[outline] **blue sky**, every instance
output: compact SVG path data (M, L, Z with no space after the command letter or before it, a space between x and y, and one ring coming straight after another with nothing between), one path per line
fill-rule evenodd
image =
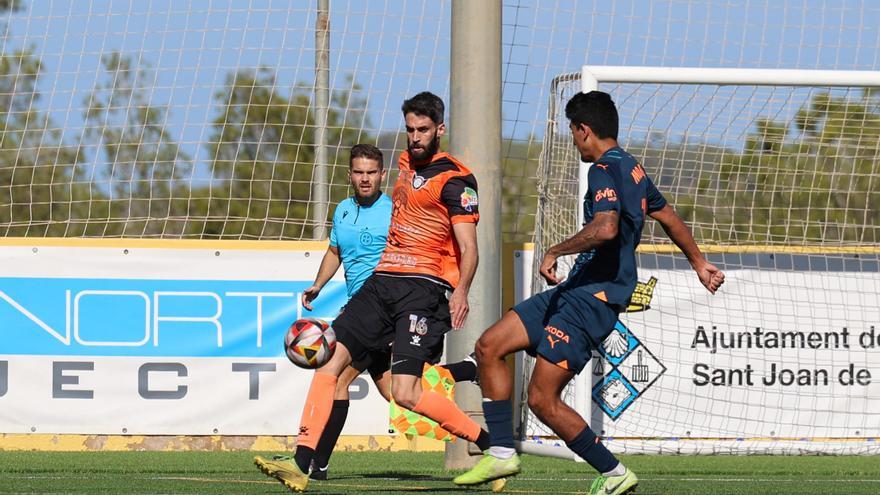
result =
M725 1L658 0L576 1L505 0L503 25L503 106L505 135L520 139L543 134L550 79L561 73L577 71L584 64L880 70L880 2L847 0ZM169 106L168 125L191 155L204 159L202 145L209 138L209 123L218 113L211 96L220 90L229 72L264 65L277 71L279 91L286 94L295 83L311 84L313 72L315 0L196 0L188 2L161 0L25 0L25 10L10 17L3 51L30 46L43 61L44 73L38 85L44 99L38 104L48 111L70 140L82 133L82 102L98 78L100 54L118 51L131 56L153 76L145 82L152 104ZM356 95L367 99L372 131L400 129L399 105L402 99L426 88L448 96L450 0L335 0L331 2L331 86L336 89L350 88L349 75L363 88Z

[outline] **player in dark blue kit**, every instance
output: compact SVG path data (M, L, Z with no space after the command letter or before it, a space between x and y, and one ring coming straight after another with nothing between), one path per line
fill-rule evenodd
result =
M619 495L631 492L639 482L634 473L622 465L600 441L581 416L561 399L560 394L569 381L584 368L592 353L612 331L619 313L624 310L637 282L636 251L646 217L650 216L660 222L670 239L682 250L704 286L713 294L724 282L724 274L705 259L687 227L653 184L640 163L617 144L618 114L611 97L602 91L576 94L566 106L573 142L583 161L593 163L588 173L588 191L583 201L585 227L572 237L548 249L540 265L540 273L554 288L531 297L513 308L483 334L476 344L485 419L488 427L491 447L474 469L454 479L457 485L474 485L517 474L520 469L520 461L514 449L511 396L513 383L505 362L506 355L524 350L537 359L528 387L528 404L537 417L566 442L567 446L600 473L589 490L591 494ZM558 257L577 253L578 257L567 279L561 280L556 273Z

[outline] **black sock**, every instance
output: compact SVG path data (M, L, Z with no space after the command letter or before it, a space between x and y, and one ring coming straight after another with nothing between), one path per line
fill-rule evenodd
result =
M474 381L477 375L477 366L472 361L465 360L455 363L441 365L448 370L452 376L455 382L466 381Z
M346 421L350 404L349 400L334 400L332 409L327 423L323 431L314 454L314 463L319 468L325 468L329 463L330 457L337 442Z
M610 471L616 467L619 463L615 456L603 445L593 431L587 426L577 437L570 442L566 442L569 449L582 458L595 469L600 474Z
M302 472L306 474L309 474L310 465L315 453L314 449L304 446L297 446L294 456L294 461Z
M474 443L476 444L481 451L487 450L491 445L490 437L487 431L481 429L480 433L477 439Z

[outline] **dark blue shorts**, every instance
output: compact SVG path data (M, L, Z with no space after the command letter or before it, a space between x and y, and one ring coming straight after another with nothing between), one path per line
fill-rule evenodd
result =
M530 297L513 308L523 323L529 336L530 346L526 350L531 356L540 355L552 363L578 374L591 358L592 350L597 348L613 330L618 317L617 311L582 288L556 287L547 291Z

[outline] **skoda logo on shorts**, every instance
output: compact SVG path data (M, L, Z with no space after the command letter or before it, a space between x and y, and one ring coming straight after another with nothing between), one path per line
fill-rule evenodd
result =
M427 181L424 177L417 175L415 175L412 180L412 186L414 189L418 189L422 187Z
M360 231L359 239L360 245L368 246L373 243L373 237L371 233L366 230Z

